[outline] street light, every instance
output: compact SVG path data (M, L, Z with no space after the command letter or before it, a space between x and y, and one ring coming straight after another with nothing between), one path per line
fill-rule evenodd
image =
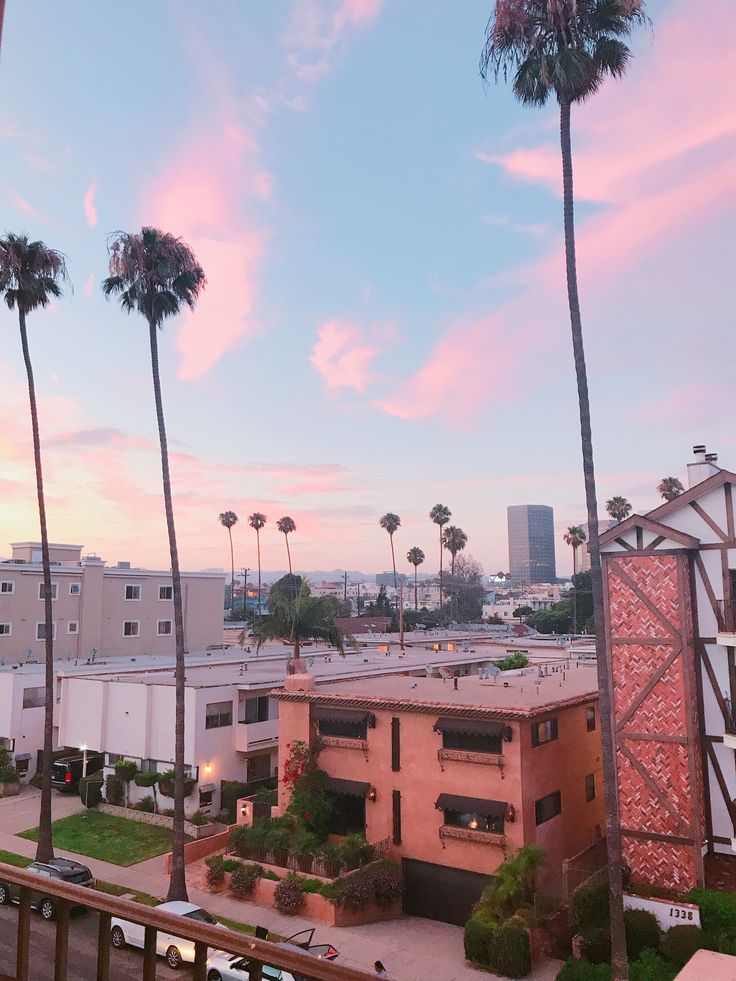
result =
M87 745L83 745L79 747L83 753L83 764L82 779L85 780L87 773ZM86 817L87 806L88 786L85 781L84 788L84 798L85 812L84 816Z

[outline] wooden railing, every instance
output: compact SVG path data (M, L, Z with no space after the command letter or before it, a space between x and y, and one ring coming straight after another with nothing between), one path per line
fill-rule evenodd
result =
M67 967L69 954L70 908L82 905L100 916L96 949L96 981L107 981L114 976L110 966L111 942L111 917L118 917L144 926L145 938L141 978L145 981L155 981L157 965L156 939L157 929L182 938L194 944L195 955L193 981L206 981L207 947L247 958L250 962L248 981L262 981L263 966L285 969L312 981L372 981L374 974L328 962L274 943L168 913L86 888L52 879L43 879L43 893L55 900L56 918L54 981L68 981ZM28 981L31 961L30 938L31 910L31 892L39 889L39 877L24 870L0 863L0 880L20 886L20 902L18 908L15 975L11 975L12 981Z

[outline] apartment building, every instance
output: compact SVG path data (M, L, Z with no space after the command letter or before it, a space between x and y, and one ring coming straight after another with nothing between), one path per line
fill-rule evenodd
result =
M405 912L463 924L494 871L510 852L529 842L541 846L549 859L541 883L559 877L563 863L601 838L604 828L596 670L588 664L537 665L530 671L491 678L474 675L452 679L428 677L381 677L314 686L312 675L293 675L272 697L279 703L280 767L285 763L290 742L322 740L319 765L328 775L333 798L332 833L362 832L373 844L389 839L402 861L406 885ZM288 789L279 785L279 809L288 806Z
M100 557L82 554L83 545L50 545L55 651L58 658L77 658L172 653L174 648L173 611L173 590L170 572L135 568L125 561L109 568ZM4 663L33 660L44 656L45 627L40 542L12 543L12 558L0 562L0 658ZM222 643L224 573L185 573L182 578L185 643L188 650L203 650L210 645Z

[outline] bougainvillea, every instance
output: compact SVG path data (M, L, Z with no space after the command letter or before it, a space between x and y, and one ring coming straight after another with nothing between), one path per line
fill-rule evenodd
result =
M278 882L275 891L274 900L276 908L282 913L288 915L295 915L301 910L305 902L305 895L298 881L291 878L286 878Z

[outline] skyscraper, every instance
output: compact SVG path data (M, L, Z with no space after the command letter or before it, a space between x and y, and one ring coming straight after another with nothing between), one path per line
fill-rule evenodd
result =
M553 512L552 507L541 505L520 505L507 507L508 522L509 566L512 585L546 582L554 582L556 575Z

